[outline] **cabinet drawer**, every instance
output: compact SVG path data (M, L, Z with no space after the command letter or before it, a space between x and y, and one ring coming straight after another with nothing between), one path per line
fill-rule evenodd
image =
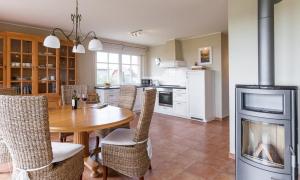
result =
M111 95L119 95L120 91L119 89L114 89L110 90L106 90L105 89L104 94Z
M173 107L173 111L175 115L177 115L181 117L187 117L188 115L188 107L186 102L174 102Z
M174 93L182 94L186 94L186 89L173 89L173 93L176 94Z
M174 101L183 102L187 102L188 97L187 96L186 89L173 89L173 99Z

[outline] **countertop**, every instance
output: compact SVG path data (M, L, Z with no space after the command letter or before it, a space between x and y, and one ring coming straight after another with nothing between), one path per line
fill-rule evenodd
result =
M150 86L140 85L136 85L138 89L139 88L152 88L150 87L155 88L163 88L178 89L186 89L186 87L182 86L169 86L165 85L155 86ZM95 89L109 90L112 89L120 89L120 86L114 86L108 87L100 86L96 86Z

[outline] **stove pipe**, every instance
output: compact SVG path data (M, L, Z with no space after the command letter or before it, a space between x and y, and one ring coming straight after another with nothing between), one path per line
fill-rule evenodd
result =
M274 4L275 4L281 1L282 0L258 0L258 42L259 74L259 85L264 86L273 86L274 84L274 73L275 75L274 68Z

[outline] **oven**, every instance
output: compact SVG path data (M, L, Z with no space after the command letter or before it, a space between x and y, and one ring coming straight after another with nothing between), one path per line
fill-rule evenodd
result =
M170 88L157 88L159 99L159 106L173 107L173 90Z

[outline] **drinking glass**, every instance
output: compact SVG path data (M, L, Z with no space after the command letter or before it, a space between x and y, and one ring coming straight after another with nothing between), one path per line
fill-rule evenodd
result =
M82 94L81 96L81 100L82 100L84 104L84 109L86 106L86 102L88 98L87 99L87 94Z

